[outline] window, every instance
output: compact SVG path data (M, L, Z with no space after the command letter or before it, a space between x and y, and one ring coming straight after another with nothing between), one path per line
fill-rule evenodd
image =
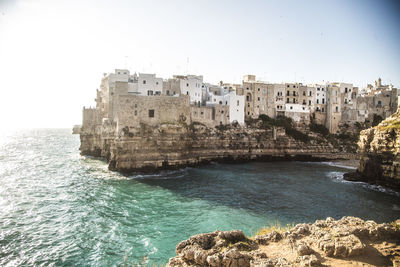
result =
M156 86L157 85L160 83L156 82Z
M318 86L317 91L320 91L320 88Z
M135 110L134 113L135 116L137 116L137 110Z
M189 83L187 83L186 86L189 87Z
M167 90L166 93L168 96L170 94L169 90Z
M317 98L316 103L319 104L319 99L318 100Z
M201 111L201 115L205 114L203 113L205 112Z
M305 90L304 92L303 90L303 96L307 95L306 94Z
M295 99L293 99L293 103L296 103Z
M287 96L291 95L290 94L290 91L287 91Z
M303 105L306 105L306 101L304 99L303 101Z
M260 101L260 97L258 97L258 101Z
M225 105L228 105L228 101L225 101Z
M309 105L311 105L312 101L310 99L309 101Z
M290 106L291 111L293 108L293 106Z
M135 108L137 108L137 104L135 104Z
M293 96L296 96L296 91L293 91Z
M294 86L293 84L293 88L296 88L295 84Z
M346 86L345 91L346 94L348 92L348 88Z
M312 91L309 91L309 96L312 96Z
M153 95L153 91L152 90L148 90L147 93L148 97L149 96Z
M241 105L240 104L240 101L238 99L237 101L237 106Z
M337 113L338 111L338 107L337 105L335 109L336 111Z
M225 112L222 110L221 113L222 114Z
M258 88L258 91L260 91L260 88Z
M150 109L149 112L149 116L150 118L154 117L154 109Z
M324 108L322 108L322 112L324 112Z
M146 84L146 80L143 80L143 84Z
M187 90L186 95L189 95L189 91L188 92Z
M289 98L287 98L287 102L285 103L289 103L289 101L290 103Z
M287 85L287 88L289 88L289 85Z
M222 101L219 101L219 104L222 104Z
M325 104L325 99L323 97L322 102L322 104Z

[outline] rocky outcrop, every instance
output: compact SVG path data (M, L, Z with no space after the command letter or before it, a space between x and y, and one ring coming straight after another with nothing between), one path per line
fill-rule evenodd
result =
M263 233L252 238L248 238L240 231L217 231L212 233L195 235L180 243L176 247L176 257L170 259L167 266L173 267L178 266L201 266L220 267L227 266L231 267L254 266L262 267L271 266L344 266L355 264L366 266L386 266L398 264L400 259L400 225L396 223L388 224L378 224L372 221L366 221L353 217L344 217L339 220L328 218L324 220L318 220L312 224L299 224L285 231L278 232L273 230L268 233Z
M361 131L358 144L361 155L359 165L356 172L345 175L345 179L354 181L357 180L381 185L392 188L396 190L400 190L400 159L399 155L400 147L400 113L399 111L386 119L376 126L365 130Z
M285 134L285 129L274 127L263 129L255 127L244 127L232 125L210 128L198 123L189 125L183 124L171 124L165 123L155 127L143 124L138 127L126 127L117 133L114 125L101 125L89 127L82 127L80 154L107 158L110 169L129 172L134 171L152 172L158 169L171 169L199 164L212 161L244 161L257 159L262 160L304 160L311 161L315 160L346 159L348 155L342 153L330 143L316 138L306 142L295 139Z

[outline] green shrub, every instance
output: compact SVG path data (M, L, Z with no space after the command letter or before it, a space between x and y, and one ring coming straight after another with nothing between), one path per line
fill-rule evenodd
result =
M319 133L325 136L329 135L329 130L323 125L315 123L311 123L310 125L310 129L312 132Z

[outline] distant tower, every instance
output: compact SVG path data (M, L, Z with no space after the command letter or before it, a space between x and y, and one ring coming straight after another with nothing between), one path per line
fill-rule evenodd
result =
M379 76L378 80L375 81L375 86L376 88L380 88L382 85L381 79Z

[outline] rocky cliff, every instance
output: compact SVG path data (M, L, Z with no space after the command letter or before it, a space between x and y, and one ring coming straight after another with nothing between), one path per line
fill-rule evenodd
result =
M177 256L169 260L168 266L172 267L179 266L241 267L252 266L256 267L283 266L393 266L400 266L400 227L399 223L385 224L378 224L372 221L366 221L353 217L344 217L337 221L331 218L324 220L318 220L312 224L299 224L290 229L280 230L265 229L253 238L246 237L241 231L218 231L211 233L195 235L177 245L176 250Z
M250 127L242 127L238 125L225 125L214 128L210 128L198 123L187 124L165 123L158 126L151 126L143 124L137 127L125 127L117 134L115 125L100 125L82 128L80 136L81 140L81 154L106 158L109 161L109 169L128 172L135 171L153 171L157 169L169 169L195 165L212 161L243 161L255 159L264 160L309 160L344 159L348 158L349 154L344 154L336 147L316 134L310 133L306 135L292 128L288 134L288 130L281 127L259 127L254 125Z
M400 146L400 111L397 112L374 127L361 131L358 144L361 156L358 168L356 173L345 174L345 179L350 180L357 180L386 186L400 191L400 160L399 156Z

